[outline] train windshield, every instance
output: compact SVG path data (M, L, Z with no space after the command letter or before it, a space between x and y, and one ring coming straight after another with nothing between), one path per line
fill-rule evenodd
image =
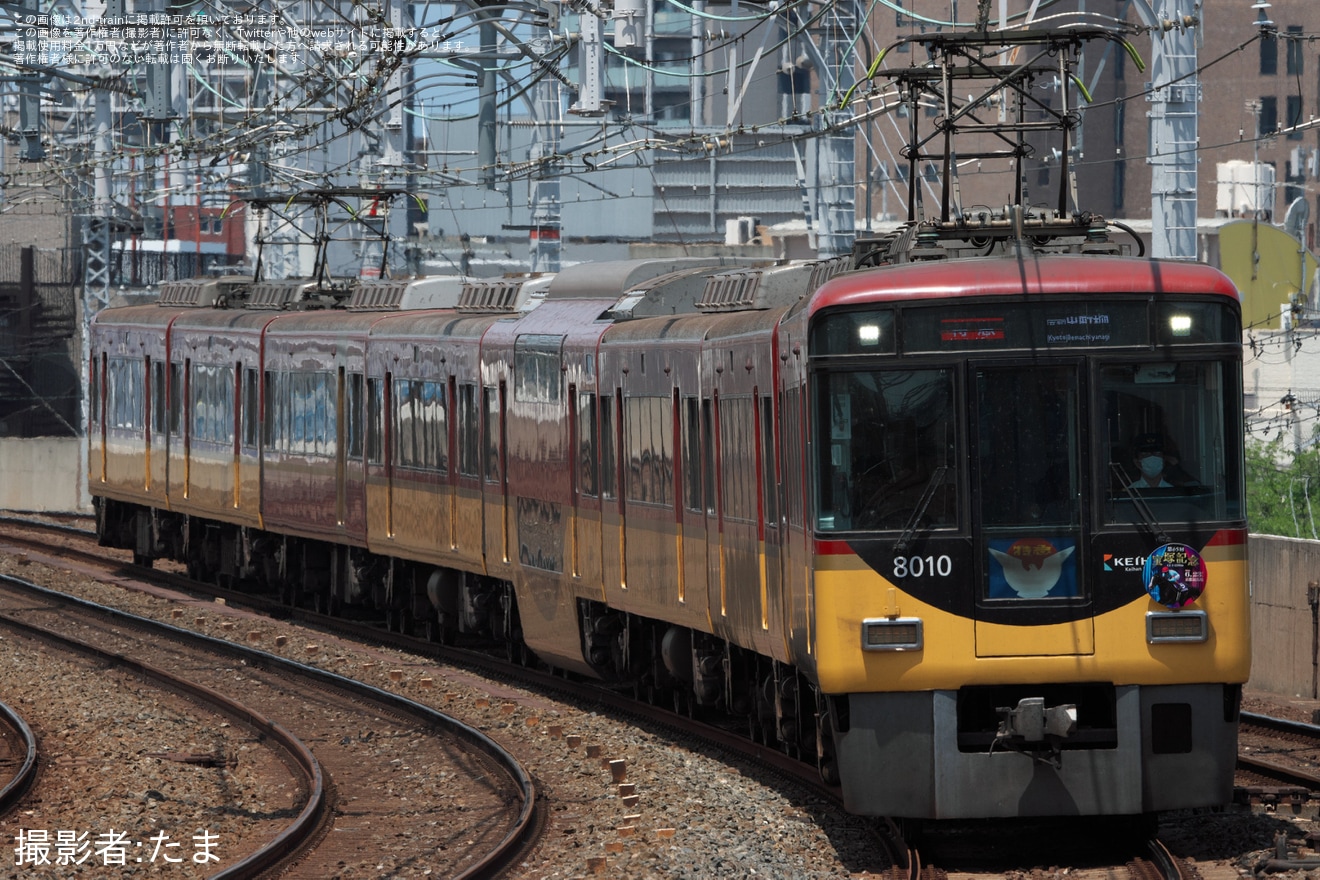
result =
M1023 534L1048 534L1055 546L1075 546L1092 511L1100 511L1099 526L1132 525L1143 527L1242 519L1241 433L1235 428L1233 390L1242 380L1233 362L1189 359L1118 363L1071 357L1056 363L970 364L966 392L960 390L962 371L956 368L832 370L816 377L817 528L824 532L959 528L958 486L970 487L975 519L989 540L1017 541ZM957 412L966 398L968 437L960 442Z
M923 528L957 526L956 427L953 370L947 369L833 371L819 376L816 435L819 439L818 528L824 531L904 529L920 507Z
M1228 388L1240 387L1241 378L1230 363L1185 361L1105 365L1099 369L1103 432L1098 440L1105 471L1101 484L1106 486L1104 517L1106 524L1139 523L1152 519L1159 523L1241 519L1242 515L1241 435L1235 426L1241 415L1230 411Z
M987 531L1050 528L1051 534L1065 534L1074 541L1080 525L1079 477L1082 457L1080 448L1079 379L1077 365L1043 366L982 367L975 370L974 439L982 523Z

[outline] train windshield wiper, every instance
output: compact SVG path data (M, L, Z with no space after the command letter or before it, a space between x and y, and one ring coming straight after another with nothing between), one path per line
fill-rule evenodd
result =
M934 496L936 489L942 484L944 476L949 469L948 465L941 465L934 470L916 506L903 531L895 545L895 554L902 554L906 552L911 541L914 537L919 523Z
M1135 510L1145 526L1151 531L1156 539L1162 544L1169 543L1170 539L1162 524L1157 520L1146 501L1132 488L1133 481L1119 462L1111 462L1110 467L1118 477L1122 486L1132 502Z

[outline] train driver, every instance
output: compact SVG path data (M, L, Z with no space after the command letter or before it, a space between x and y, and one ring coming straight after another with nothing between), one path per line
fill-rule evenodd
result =
M1157 433L1147 433L1136 436L1133 443L1134 463L1140 472L1138 478L1130 484L1129 489L1173 488L1175 484L1169 481L1168 471L1178 463L1178 457L1167 449L1162 435Z

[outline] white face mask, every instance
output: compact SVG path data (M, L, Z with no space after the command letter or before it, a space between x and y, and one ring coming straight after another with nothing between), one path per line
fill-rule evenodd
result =
M1142 458L1140 461L1140 469L1144 476L1152 478L1160 474L1164 468L1164 461L1162 455L1151 455Z

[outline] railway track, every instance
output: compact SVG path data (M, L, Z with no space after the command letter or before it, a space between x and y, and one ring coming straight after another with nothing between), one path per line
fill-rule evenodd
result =
M8 704L0 702L0 818L6 814L18 804L34 782L38 765L38 744L30 727L20 713Z
M408 840L415 851L392 855L425 862L446 876L492 876L525 846L539 825L534 785L516 761L484 734L426 707L348 679L241 646L140 618L6 577L0 579L0 606L5 625L59 644L59 650L87 652L103 663L124 665L194 699L201 699L255 732L262 741L278 742L286 765L300 772L293 822L252 853L225 866L216 877L255 877L277 866L294 865L299 876L331 876L339 865L352 864L400 822L415 821L415 815L399 802L430 799L436 792L424 790L432 774L451 781L464 780L461 803L445 808L437 797L430 825L445 824L438 836L416 828ZM219 691L226 686L241 691L243 704ZM184 677L163 671L165 667L187 671ZM412 764L427 771L401 774Z
M252 609L259 613L308 625L356 639L383 645L471 668L485 675L544 691L555 692L573 700L602 706L625 717L663 727L675 734L697 739L744 758L810 794L840 804L838 789L823 783L814 765L751 741L744 731L708 722L699 715L676 713L671 704L654 705L642 700L631 690L614 690L545 669L511 662L505 653L476 646L444 645L388 628L387 621L364 621L347 619L285 604L277 598L200 583L175 572L132 566L137 575L166 587ZM76 527L0 517L0 540L42 552L49 552L41 535L58 534L65 541L56 555L98 566L106 566L108 551L94 546L94 534ZM113 569L131 564L126 558L121 565L110 564Z
M1239 783L1236 795L1240 802L1261 803L1270 806L1285 802L1299 805L1320 793L1320 726L1243 712L1239 734Z
M587 705L607 705L612 713L663 728L662 736L692 737L756 765L758 775L767 771L804 794L793 797L836 801L837 792L821 784L814 768L772 749L751 744L742 733L673 714L667 707L650 706L635 700L630 693L603 691L598 685L568 680L563 675L509 665L504 657L470 647L444 646L383 629L383 621L349 621L323 616L309 609L292 608L262 596L220 589L173 576L168 571L131 568L127 559L113 564L124 572L208 598L219 597L232 606L245 605L271 615L346 634L350 638L385 644L478 671L481 675L566 695ZM885 857L878 862L889 865L889 875L897 880L945 880L944 855L937 849L918 849L903 842L901 836L884 844ZM1138 880L1155 877L1190 880L1196 875L1178 872L1186 869L1175 859L1165 864L1152 848L1151 853L1115 863L1105 870L1108 877L1125 870ZM96 559L99 554L67 546L59 552L82 563ZM60 528L70 545L93 540L86 532ZM991 877L1003 874L987 874L970 865L957 868L960 877L967 874ZM1051 864L1071 864L1062 853ZM3 540L16 540L16 536L6 528ZM1087 876L1085 869L1070 871L1070 876ZM38 538L30 545L35 561ZM1151 845L1168 854L1163 846L1154 841ZM876 837L884 838L888 834L882 830Z
M1162 841L1153 837L1144 840L1140 824L1129 821L1027 819L1010 822L970 823L946 823L936 831L921 823L904 828L886 820L880 831L895 862L889 874L891 880L946 880L952 874L963 880L1036 875L1028 868L1034 864L1069 865L1064 874L1077 880L1111 880L1125 871L1132 880L1200 880L1200 875L1184 860L1176 857ZM1051 868L1051 876L1059 876L1060 868Z
M470 672L484 679L564 700L592 711L606 707L610 716L679 744L690 743L701 752L722 754L727 762L755 768L754 777L789 794L792 800L840 817L846 816L837 789L822 784L814 765L751 741L741 727L735 729L673 712L670 706L654 706L637 700L630 691L618 692L535 666L511 665L505 653L471 645L447 646L386 629L381 621L352 621L282 604L271 597L224 589L185 578L171 565L159 564L150 570L132 564L129 554L97 547L94 536L85 529L0 516L0 553L77 571L92 578L143 592L142 581L161 586L156 595L176 597L178 591L196 597L201 608L218 599L231 609L248 608L270 617L333 632L357 643L402 650L412 655L433 658L458 675ZM623 804L619 833L629 833L637 821L638 777L626 762L606 755L598 758L611 773L611 801ZM648 816L659 835L674 835L672 817ZM860 845L874 850L877 846L869 832ZM606 842L607 853L618 853L618 843ZM861 819L849 818L863 827Z

